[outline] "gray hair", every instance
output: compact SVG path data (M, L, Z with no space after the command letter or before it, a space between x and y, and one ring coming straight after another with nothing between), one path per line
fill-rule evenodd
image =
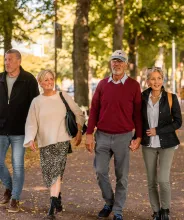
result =
M55 73L49 69L45 69L47 70L43 70L38 73L37 77L37 81L41 82L45 77L47 73L50 73L53 77L54 79L55 77Z
M21 58L21 54L18 50L14 49L12 49L8 50L5 54L5 55L8 54L15 54L18 60L19 58L21 61L22 56Z
M153 67L151 68L147 68L147 72L146 70L147 74L147 80L149 80L151 75L153 72L157 72L160 73L160 74L163 80L164 76L163 71L160 67Z

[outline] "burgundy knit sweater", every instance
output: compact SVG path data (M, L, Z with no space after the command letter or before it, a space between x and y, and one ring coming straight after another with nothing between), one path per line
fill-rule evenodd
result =
M128 77L124 84L120 83L115 85L113 82L108 82L109 77L100 81L96 89L95 93L93 97L91 106L89 119L88 124L87 134L91 134L94 132L94 128L97 127L98 130L111 134L121 134L126 133L131 131L135 128L137 137L142 137L142 131L141 108L141 95L140 86L138 82L132 78Z

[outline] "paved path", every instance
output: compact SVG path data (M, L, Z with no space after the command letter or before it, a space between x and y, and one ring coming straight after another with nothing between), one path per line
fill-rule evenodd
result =
M101 197L101 194L96 182L95 173L93 167L93 155L89 154L83 147L81 147L74 150L74 151L68 158L66 170L64 178L62 193L64 208L64 212L57 215L57 219L68 220L95 220L98 212L102 207L104 203ZM43 219L47 212L49 201L49 195L48 191L43 185L41 172L39 166L39 157L38 153L34 154L33 152L28 151L26 155L26 174L24 190L23 189L21 204L21 212L16 214L8 214L5 207L0 207L0 220L15 220L17 219L24 220ZM135 153L131 153L128 197L124 211L124 220L146 220L151 219L151 211L148 200L146 175L142 157L140 150ZM184 220L184 132L183 128L179 132L179 136L181 140L181 145L175 154L171 175L172 189L172 203L171 214L172 220ZM115 179L112 167L114 162L112 160L111 167L111 179L114 187L115 183ZM0 183L0 194L3 194L3 188ZM112 219L112 215L107 219Z

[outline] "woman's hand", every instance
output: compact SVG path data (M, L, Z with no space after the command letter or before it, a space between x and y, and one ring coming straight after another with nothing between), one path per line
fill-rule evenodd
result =
M80 130L79 129L75 138L75 143L74 141L75 146L77 146L81 143L82 137L82 131Z
M151 128L150 130L149 128L146 132L147 136L156 136L156 129L155 128Z
M36 148L35 143L32 139L28 144L32 151L35 152L36 150Z

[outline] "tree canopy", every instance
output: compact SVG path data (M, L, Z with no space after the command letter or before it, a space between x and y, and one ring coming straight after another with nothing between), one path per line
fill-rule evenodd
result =
M177 61L180 62L183 60L184 48L183 40L184 30L184 6L182 0L169 0L165 1L155 0L131 0L127 1L121 0L105 0L91 1L89 12L86 7L86 13L88 13L89 39L89 74L95 77L102 77L109 74L110 70L108 64L110 55L115 47L115 42L129 54L130 68L130 75L135 78L142 68L154 65L161 48L164 55L164 61L167 68L171 67L171 42L174 37L177 50ZM12 40L23 42L27 41L30 44L36 41L42 35L48 41L44 45L45 57L39 59L29 55L30 62L32 65L31 69L35 72L47 67L48 68L54 69L54 49L53 36L54 32L53 28L54 16L54 1L46 0L41 1L35 0L0 0L0 46L6 50L12 47ZM72 55L74 48L75 39L73 32L77 16L82 12L77 10L77 5L78 1L74 0L57 0L58 8L58 21L62 26L62 49L58 49L58 72L59 78L63 79L64 77L73 78L73 68ZM83 5L86 2L81 0Z

